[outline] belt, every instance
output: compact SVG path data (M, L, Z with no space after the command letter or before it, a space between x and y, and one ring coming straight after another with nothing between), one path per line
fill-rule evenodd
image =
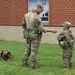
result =
M26 29L28 33L29 32L33 32L34 34L34 29Z
M35 29L25 29L28 31L33 31Z

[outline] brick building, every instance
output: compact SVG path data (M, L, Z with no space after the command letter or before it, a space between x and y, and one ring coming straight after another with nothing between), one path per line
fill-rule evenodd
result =
M46 11L42 13L44 14L40 15L43 17L41 17L45 26L46 25L50 26L48 25L53 26L51 25L56 26L61 26L61 24L65 21L70 21L74 27L75 25L75 0L0 0L0 25L14 25L12 26L17 25L21 25L22 19L24 14L30 11L31 11L32 7L34 7L35 4L40 3L44 6Z

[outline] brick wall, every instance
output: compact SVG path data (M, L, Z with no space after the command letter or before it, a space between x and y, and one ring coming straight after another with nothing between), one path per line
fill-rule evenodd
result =
M56 24L60 25L61 24L65 21L70 21L74 26L75 24L75 0L50 0L50 11L49 20L50 24Z
M20 25L22 21L23 16L26 12L27 14L28 8L28 0L0 0L0 24L8 25L6 24L11 25Z
M0 26L1 24L6 25L20 25L22 21L23 15L28 12L28 0L0 0ZM75 0L49 0L49 8L50 12L49 13L49 25L59 25L63 23L65 21L70 21L74 26L75 24L75 20L74 22L75 18Z

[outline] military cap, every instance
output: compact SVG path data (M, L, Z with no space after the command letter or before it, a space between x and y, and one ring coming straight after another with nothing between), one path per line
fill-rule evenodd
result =
M65 26L64 25L67 27L71 27L71 23L69 22L65 22L61 25Z
M42 11L44 11L44 7L40 4L37 4L36 7L41 8Z

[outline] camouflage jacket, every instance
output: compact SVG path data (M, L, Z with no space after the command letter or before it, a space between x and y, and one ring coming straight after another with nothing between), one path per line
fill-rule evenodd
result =
M47 29L43 27L42 20L41 19L34 9L32 11L24 15L24 17L22 23L23 28L26 29L24 28L31 29L35 29L35 27L39 27L37 28L43 32L46 32L47 30Z
M33 38L38 37L38 35L33 33L34 31L31 32L31 31L28 33L27 34L27 30L33 30L37 28L41 33L43 32L47 32L49 29L43 27L42 20L41 19L34 9L32 11L27 13L28 14L25 14L22 22L23 30L24 28L23 34L24 38L29 38L27 37ZM41 38L42 37L42 33L39 37Z
M57 38L57 39L59 42L64 41L68 44L70 45L74 45L75 40L73 34L72 36L72 32L68 29L66 30L65 30L58 35Z

